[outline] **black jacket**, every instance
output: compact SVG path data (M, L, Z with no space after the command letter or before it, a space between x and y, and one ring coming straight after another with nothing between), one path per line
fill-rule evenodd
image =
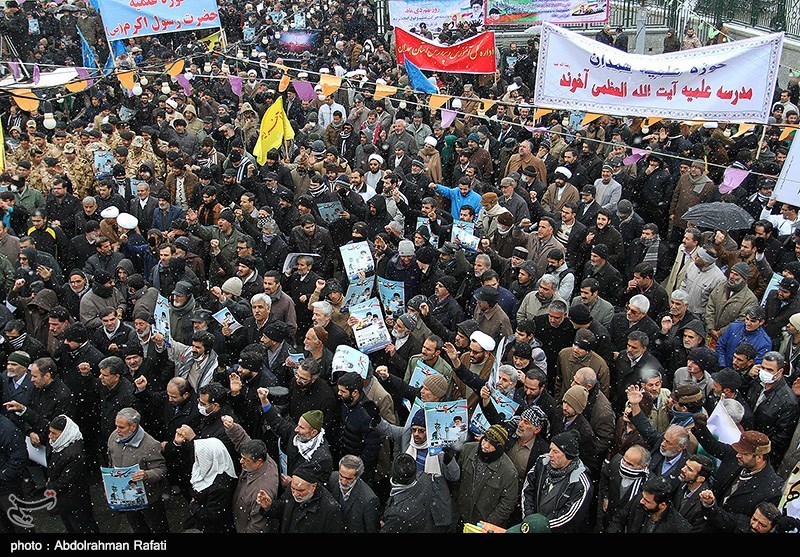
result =
M462 322L465 318L464 310L452 295L449 295L440 303L434 294L429 298L429 302L431 315L435 318L445 327L451 331L455 331L457 324Z
M389 497L382 517L383 525L380 531L382 533L408 534L425 533L430 533L434 531L434 523L430 510L430 503L433 498L433 485L428 474L417 474L417 483L394 496Z
M40 389L34 389L31 395L30 403L21 418L24 423L24 433L36 432L43 443L47 441L49 431L48 427L51 420L60 414L73 415L73 400L70 390L57 376L49 385Z
M47 460L48 464L47 471L48 478L46 488L55 491L57 500L56 509L60 511L91 508L91 498L89 493L91 474L86 460L83 440L77 440L58 452L48 450Z
M333 469L333 460L328 442L325 438L307 462L293 442L295 435L295 424L285 418L281 417L273 404L264 414L264 431L271 429L280 440L283 450L287 456L287 474L291 475L301 465L310 467L317 473L320 483L325 482L329 477Z
M21 431L8 419L0 414L0 496L5 496L12 493L19 493L21 487L23 476L26 472L28 458L25 439ZM24 414L28 414L29 410Z
M624 289L622 276L617 269L608 262L601 267L596 269L591 265L591 261L586 261L581 278L578 284L587 278L593 278L597 280L599 284L599 295L613 305L617 305Z
M320 481L317 485L311 499L301 504L296 502L290 493L277 501L273 505L265 514L271 517L281 517L281 533L343 533L344 523L342 513L338 505L329 491L325 489Z
M0 379L2 382L2 398L1 403L9 402L13 400L18 402L25 406L29 406L34 387L30 377L30 373L26 373L21 384L17 387L15 387L14 379L10 379L6 370L0 374ZM17 416L15 412L8 412L4 406L0 406L0 414L8 417L19 429L25 429L21 417Z
M165 392L161 391L154 392L149 388L135 393L143 416L143 420L156 426L147 430L156 440L169 442L173 440L175 431L183 425L188 425L196 432L201 415L198 410L196 394L192 393L184 403L177 407L170 403Z
M366 409L365 404L375 404L366 398L363 394L353 405L341 404L341 419L342 427L341 436L334 448L337 459L348 454L360 456L364 462L365 470L362 477L368 484L371 480L376 469L378 454L382 444L382 439L379 433L371 426L371 418Z
M336 471L331 473L327 486L334 499L338 503L343 515L343 529L345 533L373 533L378 532L380 512L380 501L371 488L363 480L357 479L346 501L343 497L339 485L339 475Z
M759 380L752 383L748 392L748 403L753 412L753 429L760 431L770 438L771 446L770 457L775 466L779 465L787 449L797 423L799 414L797 398L784 378L780 378L770 391L765 391ZM757 406L758 400L761 392L765 392L765 399Z
M648 527L648 516L636 498L619 511L612 519L607 531L609 533L637 533L682 534L690 531L690 523L676 511L670 504L650 531Z
M235 530L232 512L232 503L237 480L225 473L218 473L211 486L199 491L192 490L193 499L189 505L189 513L183 524L186 529L197 529L204 533L231 533Z

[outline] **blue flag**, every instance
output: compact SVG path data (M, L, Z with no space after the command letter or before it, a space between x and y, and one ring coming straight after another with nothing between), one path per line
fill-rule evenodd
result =
M81 40L81 48L82 54L83 66L87 68L97 69L98 68L94 52L88 43L86 39L78 27L76 26L79 35Z
M438 93L438 88L432 84L418 68L406 58L404 61L406 71L409 78L409 83L414 90L432 94Z
M104 67L106 75L115 69L115 59L122 54L126 53L126 49L123 40L117 40L115 41L110 41L110 45L111 49L109 56L106 63Z

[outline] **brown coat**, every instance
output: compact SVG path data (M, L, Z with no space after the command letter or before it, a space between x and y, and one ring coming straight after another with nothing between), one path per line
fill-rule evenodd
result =
M573 354L571 345L560 351L558 357L558 372L556 378L555 390L557 394L557 400L561 400L564 394L571 385L575 375L578 370L584 367L590 367L595 371L602 392L606 398L610 398L610 374L608 366L604 359L595 352L590 350L587 358L580 362Z
M197 186L199 179L197 175L190 171L186 171L184 182L184 187L188 204L193 197L194 189ZM176 176L173 172L169 172L165 181L165 186L170 195L171 201L175 204L176 186Z
M513 172L518 171L528 166L532 166L536 169L537 176L543 183L547 183L547 171L546 166L542 160L532 154L525 158L521 158L518 153L511 156L506 166L504 177Z
M698 204L706 201L708 197L712 194L716 187L713 181L707 181L699 194L693 191L694 187L691 182L688 173L680 177L673 194L670 206L670 215L675 215L674 225L684 230L687 226L687 222L680 217L692 207Z

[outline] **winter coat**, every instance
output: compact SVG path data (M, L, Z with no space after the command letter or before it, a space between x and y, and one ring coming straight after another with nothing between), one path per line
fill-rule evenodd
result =
M57 500L56 511L66 511L91 507L90 485L91 475L86 459L83 440L77 440L58 452L49 450L47 460L47 479L46 489L55 491Z
M267 512L270 516L281 516L281 533L306 534L323 533L327 534L334 533L343 533L344 523L341 510L331 494L325 489L320 481L317 485L311 499L303 503L297 503L290 493L286 495Z
M192 489L192 500L189 504L188 515L183 524L185 529L197 529L204 533L231 533L234 529L234 522L232 512L232 503L237 481L226 473L218 473L214 479L212 484L199 492Z
M549 491L544 486L550 472L549 458L547 454L540 456L534 466L527 474L522 490L522 517L535 513L543 514L548 520L552 532L573 532L580 531L592 500L593 486L588 476L586 468L581 461L577 459L577 466L569 475L556 482Z
M162 482L166 477L167 471L166 462L162 452L160 443L147 433L139 426L131 439L125 443L119 442L116 432L110 434L107 444L110 465L114 467L126 467L139 465L140 469L146 472L144 483L148 497L148 501L159 501L161 497Z
M705 323L708 331L715 330L723 331L728 325L735 321L743 320L749 307L759 302L753 293L746 285L739 291L728 297L729 289L726 281L716 285L709 296L705 312Z
M673 506L669 505L655 525L652 530L645 530L647 526L648 515L641 506L633 501L613 516L607 531L609 533L641 533L672 534L681 534L689 532L691 525L678 512Z
M747 394L748 406L753 409L753 429L760 431L769 437L771 444L770 458L775 466L779 465L789 446L788 444L798 420L799 411L797 398L782 376L769 391L765 391L760 381L753 381ZM763 391L765 395L764 400L757 405L758 400Z
M280 438L282 447L287 456L287 474L291 475L300 466L308 466L318 472L319 481L324 482L333 469L333 461L328 441L324 439L308 461L303 457L294 443L295 431L294 433L295 424L280 416L276 408L272 404L264 413L264 430L272 429L274 434Z
M0 496L6 496L10 494L19 494L23 477L26 473L26 468L28 460L25 437L12 421L0 414Z
M114 309L126 307L124 297L117 289L112 287L111 295L107 297L99 295L95 286L94 287L82 297L80 303L80 320L86 328L92 330L101 326L99 315L103 309L110 307Z
M25 425L23 432L27 435L32 432L36 432L44 444L48 438L49 431L48 427L51 420L59 415L63 414L73 416L73 402L70 389L56 376L48 386L34 389L27 410L20 416Z
M331 473L327 484L327 488L341 509L343 516L343 525L344 533L376 533L379 527L380 507L380 501L371 488L361 478L357 479L346 500L343 498L339 484L339 473L336 471Z
M509 518L517 503L519 497L518 476L515 466L506 453L498 459L485 465L484 473L480 472L477 462L480 442L465 443L460 456L461 478L456 499L458 510L461 520L472 523L483 521L500 526L505 527Z

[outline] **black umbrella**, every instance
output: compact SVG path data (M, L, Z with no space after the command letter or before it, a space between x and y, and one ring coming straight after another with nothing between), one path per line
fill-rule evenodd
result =
M711 203L705 203L696 205L688 210L681 218L692 223L695 227L724 231L744 229L748 229L754 221L753 217L746 211L733 203L713 202Z

